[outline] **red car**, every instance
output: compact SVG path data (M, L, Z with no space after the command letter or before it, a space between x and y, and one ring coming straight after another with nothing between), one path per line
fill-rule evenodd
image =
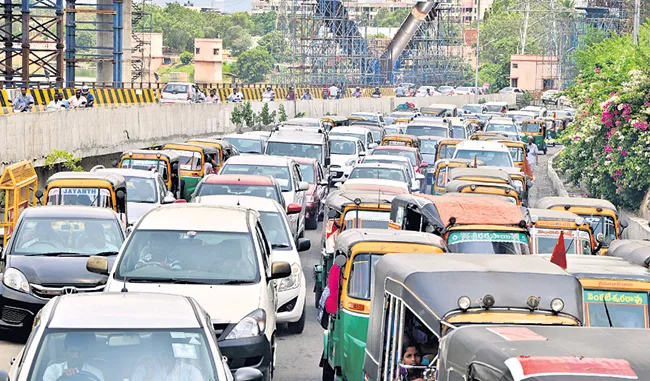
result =
M385 155L389 155L400 156L408 158L413 166L415 172L419 173L423 173L427 167L427 163L423 159L420 152L417 148L402 146L380 146L375 148L372 152L372 154Z
M236 195L260 197L273 199L286 209L286 204L279 183L273 178L269 176L245 175L225 174L227 175L209 175L203 178L197 187L192 197L212 195Z
M299 165L302 173L303 181L309 182L309 188L306 193L306 208L305 223L306 229L312 230L317 229L318 221L323 221L324 201L328 195L329 187L329 180L319 161L309 158L294 157L294 159Z

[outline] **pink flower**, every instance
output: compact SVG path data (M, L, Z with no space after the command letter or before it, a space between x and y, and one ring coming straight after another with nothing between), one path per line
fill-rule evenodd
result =
M644 121L642 122L638 122L634 123L633 127L634 127L640 130L645 131L646 131L648 127L648 123Z
M620 170L616 170L615 172L616 176L620 176L621 175L621 171Z
M605 145L604 147L604 151L607 153L611 153L613 149L612 148L610 145Z
M621 150L621 154L624 156L628 155L626 154L628 153L624 150Z
M601 71L601 68L597 67L594 69L595 74L596 72L598 75Z

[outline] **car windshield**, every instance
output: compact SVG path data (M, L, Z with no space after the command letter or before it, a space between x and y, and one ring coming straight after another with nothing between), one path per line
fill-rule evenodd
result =
M32 218L26 217L20 224L15 234L12 255L49 255L72 256L88 256L106 252L117 253L124 240L118 220L100 219L66 218Z
M300 164L301 174L302 172L303 181L305 181L309 183L310 184L315 184L314 172L315 172L313 164Z
M377 261L381 258L383 254L371 254L361 253L355 255L352 260L352 266L350 272L348 284L348 296L352 298L366 300L370 300L370 292L371 286L374 282L374 267Z
M405 133L409 135L422 136L433 136L447 138L449 133L449 129L445 127L437 126L410 125L406 129Z
M478 105L466 105L462 107L462 109L476 114L481 114L482 112L482 107Z
M459 139L467 139L465 127L461 125L454 125L456 126L452 126L452 138Z
M273 249L292 249L291 243L290 234L286 225L284 216L278 212L260 212L263 227L267 238Z
M201 170L201 155L199 152L179 150L175 151L180 155L179 160L180 165L180 169L185 170Z
M466 91L470 91L472 90L468 87L457 87L456 89L457 91L461 91L466 92Z
M488 112L500 112L505 105L493 104L486 104L486 109L487 107Z
M448 244L450 252L455 253L480 254L514 254L525 255L530 254L528 238L526 234L518 232L488 231L451 231L448 237Z
M257 164L226 164L221 171L221 174L244 174L253 175L270 176L277 180L280 185L282 191L291 191L292 189L291 177L288 166L268 166Z
M422 154L435 154L437 146L438 146L438 141L434 140L422 140L420 150Z
M373 151L373 154L385 155L394 156L400 156L408 158L412 166L415 166L417 161L416 152L408 150L390 149L382 149L378 148Z
M51 188L47 194L47 205L76 205L87 206L108 207L112 209L113 205L111 193L108 189L88 188Z
M136 229L125 248L115 274L115 279L122 280L126 278L128 282L149 281L159 283L179 283L222 284L234 282L241 283L258 283L260 276L256 253L250 234L235 232L152 230L140 230Z
M584 289L584 303L585 313L587 320L584 325L594 327L641 328L648 328L648 292L612 291L604 291L598 290Z
M353 137L358 139L364 144L366 136L366 135L361 133L341 132L337 132L335 128L330 134L330 136L344 136Z
M521 130L522 128L522 132L531 133L541 133L542 131L542 125L537 123L522 123Z
M344 217L345 229L361 228L384 229L388 229L388 225L390 217L390 210L383 211L365 210L358 210L352 209L347 212Z
M349 115L351 116L349 117L358 118L368 121L379 122L379 117L376 115L371 115L355 113L353 113Z
M322 161L322 145L295 143L274 142L270 142L267 144L266 153L267 155L282 156L287 156L311 158Z
M615 224L614 220L610 217L597 215L579 214L579 216L583 217L587 223L589 223L592 229L594 236L597 237L601 232L603 235L603 247L609 247L611 241L616 240L616 231Z
M37 351L29 381L51 381L69 379L102 381L107 380L172 380L214 381L218 380L209 343L202 328L191 329L183 328L178 329L136 330L122 330L93 330L47 329ZM80 369L76 376L67 377L64 370L74 368Z
M163 92L166 93L174 93L172 94L187 93L188 91L188 85L186 84L168 84L164 87Z
M349 177L351 179L378 179L398 181L403 182L407 182L407 180L403 170L397 169L381 168L377 168L357 167L353 169Z
M401 129L397 128L399 127L395 127L389 126L391 127L386 127L385 126L384 131L387 135L390 134L397 134L401 133Z
M439 148L439 154L437 158L438 159L452 158L456 150L456 144L440 144L438 150Z
M156 191L156 180L153 178L138 177L128 176L124 176L127 183L127 201L137 203L154 203L158 202L158 195Z
M215 184L201 183L196 191L196 196L223 195L237 195L258 197L271 199L281 204L283 197L276 189L274 186L241 184L242 183L234 184Z
M241 138L233 137L225 137L224 140L229 142L238 149L240 153L249 153L262 154L262 143L260 139Z
M473 160L476 159L483 162L486 166L513 167L513 162L509 152L494 151L476 150L467 150L457 149L454 158L469 159Z
M330 140L330 153L334 155L352 155L356 154L356 144L354 141L342 140Z
M505 124L489 123L486 127L485 131L488 132L503 132L508 133L515 134L517 133L517 129L515 125L513 124Z

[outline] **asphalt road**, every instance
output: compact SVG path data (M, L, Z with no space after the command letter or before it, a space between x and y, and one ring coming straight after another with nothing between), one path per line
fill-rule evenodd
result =
M278 331L278 349L275 379L285 381L312 381L321 380L321 369L318 365L322 351L322 344L323 330L316 320L317 311L314 305L312 271L313 267L319 260L322 223L320 223L317 231L307 231L306 237L312 241L312 248L308 251L301 254L302 264L306 275L308 291L307 296L307 320L304 332L299 335L292 335L281 325ZM538 198L554 195L546 171L546 167L549 157L559 150L559 148L549 148L548 155L540 155L540 163L534 168L535 176L535 186L531 189L530 198L531 206ZM0 332L0 369L8 370L11 358L15 356L20 350L22 343L9 340L5 333Z

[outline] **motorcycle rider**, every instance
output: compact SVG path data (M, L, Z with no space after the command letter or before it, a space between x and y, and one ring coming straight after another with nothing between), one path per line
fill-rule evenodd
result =
M236 87L235 87L232 93L232 94L229 95L227 99L228 102L238 103L242 102L242 101L244 97L240 89Z
M86 85L84 85L81 92L82 96L86 98L87 102L85 108L90 108L94 107L94 103L95 99L93 95L89 92L89 87Z
M77 89L74 95L69 98L68 101L69 102L71 107L74 108L82 108L86 107L87 101L87 100L82 94L81 90Z
M356 87L354 92L352 93L352 97L356 98L360 98L362 94L360 88L361 87Z
M336 85L337 84L333 84L329 89L328 94L329 92L329 99L338 99L339 89Z
M33 97L31 94L27 94L27 89L21 86L20 93L12 103L13 108L15 112L30 112L32 106L35 102Z
M262 101L265 102L274 101L275 99L275 94L271 87L272 86L267 86L265 91L262 96Z

